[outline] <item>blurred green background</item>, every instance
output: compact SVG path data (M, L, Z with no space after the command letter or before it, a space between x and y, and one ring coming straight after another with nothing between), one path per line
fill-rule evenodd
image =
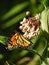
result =
M32 53L31 52L27 50L17 49L10 51L6 50L5 47L6 42L15 31L19 31L18 26L19 28L19 23L25 16L26 18L26 11L30 11L30 16L33 16L37 14L37 13L41 13L44 9L44 3L47 8L49 5L49 0L0 0L0 65L41 65L41 61L40 57L36 54ZM34 47L32 48L35 49L41 56L42 54L42 56L45 61L45 58L47 58L47 41L42 32L41 33L38 38L38 39L35 38L32 40L35 44L36 43ZM35 42L34 41L35 39Z

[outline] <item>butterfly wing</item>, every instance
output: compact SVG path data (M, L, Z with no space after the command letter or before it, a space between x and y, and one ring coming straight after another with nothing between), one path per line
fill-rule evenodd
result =
M32 43L25 38L24 37L24 36L18 33L17 33L13 35L7 43L6 46L7 49L11 50L17 48L26 48L30 46L31 44Z

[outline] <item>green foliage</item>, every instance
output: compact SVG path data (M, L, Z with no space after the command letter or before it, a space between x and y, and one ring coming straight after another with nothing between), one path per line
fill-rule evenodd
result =
M7 0L3 1L5 2L2 1L4 0L0 1L0 8L1 6L0 10L1 14L0 12L0 65L44 65L49 64L48 61L49 60L48 57L48 53L47 49L49 41L49 7L48 9L49 4L49 0L17 0L19 1L15 0L11 0L13 1ZM31 48L25 50L23 49L17 49L9 51L5 49L5 45L7 41L16 29L16 32L18 30L20 32L18 28L19 27L19 23L25 16L26 18L26 11L28 11L29 9L31 16L33 16L38 13L41 13L41 17L40 22L41 23L40 30L40 34L39 35L35 37L30 39L30 40L33 45ZM27 56L30 60L28 62ZM21 62L22 59L23 59L25 60ZM25 57L27 60L27 61L24 59Z
M49 9L46 8L41 14L41 25L42 29L48 33L49 33L48 28L48 13L49 15L48 11Z

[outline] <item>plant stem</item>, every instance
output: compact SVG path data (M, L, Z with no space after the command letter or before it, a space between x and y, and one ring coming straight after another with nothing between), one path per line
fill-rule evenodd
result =
M31 48L32 49L26 49L29 51L36 54L43 60L42 56L35 50Z

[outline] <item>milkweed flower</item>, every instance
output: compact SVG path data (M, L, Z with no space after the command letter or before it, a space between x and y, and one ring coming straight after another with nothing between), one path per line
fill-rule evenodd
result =
M23 36L28 39L29 39L39 34L40 24L40 14L37 14L33 17L29 17L28 19L24 18L23 21L20 22L21 25L19 27L20 31L21 29L24 34L23 35Z

